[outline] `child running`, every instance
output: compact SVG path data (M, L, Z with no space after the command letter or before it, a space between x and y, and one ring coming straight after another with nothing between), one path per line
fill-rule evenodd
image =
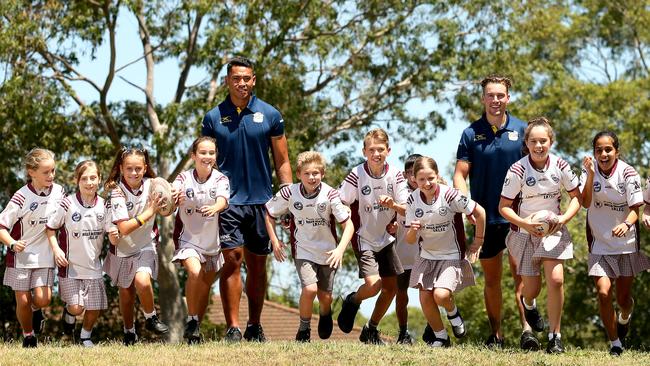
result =
M225 175L214 169L218 152L215 139L211 137L199 137L193 143L191 149L191 158L194 162L195 168L179 174L173 184L180 202L175 221L174 235L175 251L172 261L181 262L188 275L185 285L185 291L188 313L184 334L189 344L201 342L200 324L206 311L209 300L211 287L220 272L223 262L220 248L218 214L227 207L230 195L229 180Z
M584 158L580 186L583 207L587 208L587 238L589 246L589 274L594 280L597 291L601 319L605 328L610 345L610 354L617 356L622 354L624 339L628 332L634 301L631 293L635 274L650 268L650 262L646 256L640 252L639 243L638 211L643 202L640 178L635 169L623 161L619 159L619 139L612 131L601 131L595 135L592 143L594 157L588 156ZM620 311L617 318L613 304L614 294L614 283L616 288L616 299Z
M56 211L48 220L46 232L58 270L59 295L65 304L62 317L63 332L68 335L74 335L76 316L84 314L79 341L85 348L94 346L91 336L94 325L102 310L107 308L108 304L100 259L105 231L109 229L110 219L107 215L104 199L96 195L102 179L95 162L89 160L79 163L75 169L74 175L78 188L75 195L64 198ZM109 240L115 240L115 236L110 236ZM55 231L59 230L58 241Z
M530 120L524 135L524 157L511 166L504 181L499 208L501 215L513 225L506 241L508 249L517 262L517 273L522 276L523 286L521 301L524 307L525 319L535 332L544 331L545 323L538 311L535 299L541 291L541 281L540 266L543 267L547 289L547 310L550 328L548 334L547 353L564 353L564 348L561 338L560 327L564 296L563 285L564 281L563 264L564 260L573 258L573 246L568 229L564 226L580 210L580 195L578 189L578 178L566 161L549 152L554 140L554 132L546 118L540 117ZM551 226L547 237L540 232L541 224L531 222L528 216L541 210L549 210L557 215L558 223ZM568 192L571 200L564 215L560 211L561 187Z
M117 154L112 168L105 185L105 190L111 192L110 205L112 211L111 220L118 230L110 232L117 241L111 246L104 263L104 271L110 276L112 285L119 287L120 309L124 324L124 345L134 345L138 340L134 324L134 310L136 294L140 301L146 321L145 326L147 330L160 334L168 333L168 327L158 319L154 305L154 297L152 281L158 277L158 261L156 249L158 238L158 232L155 222L155 216L160 209L160 203L157 197L148 197L150 179L156 177L150 164L148 152L142 149L122 148Z
M365 281L358 289L345 297L338 318L338 327L347 334L352 330L357 312L362 301L379 294L371 317L360 333L360 341L370 344L383 344L377 327L390 305L397 290L397 276L404 271L395 249L394 239L387 231L387 226L394 218L396 213L405 214L405 203L408 196L407 184L400 170L388 165L386 159L390 152L389 137L383 129L375 129L368 132L364 139L363 153L367 160L353 169L341 184L339 191L343 202L351 207L353 221L358 229L352 241L359 267L359 277Z
M486 211L479 205L455 189L439 183L438 165L431 157L420 157L414 162L413 171L418 188L412 192L407 201L406 220L408 230L405 238L407 243L418 244L420 254L411 274L410 286L420 290L420 304L434 336L424 340L432 347L449 347L451 343L439 313L439 306L444 307L456 338L462 338L466 333L465 325L459 310L454 303L452 294L476 283L470 262L476 261L484 238ZM466 249L464 229L461 214L473 215L476 220L476 234L472 245Z
M295 264L302 287L299 306L300 314L300 323L295 340L302 342L309 342L311 337L311 319L314 299L318 297L320 310L318 333L321 339L328 339L332 332L333 324L331 310L333 283L336 270L341 264L343 254L354 233L354 227L350 219L349 208L342 203L337 190L322 182L325 175L325 160L319 152L309 151L298 154L296 172L301 182L284 187L270 200L266 204L267 213L266 224L276 260L282 262L286 259L285 244L279 240L275 231L275 218L291 212L293 222L292 249ZM343 231L340 241L336 243L335 227L334 220L342 225Z
M34 147L25 157L25 164L27 184L14 193L8 204L0 214L0 241L8 247L3 284L10 287L14 290L16 302L16 315L22 329L23 337L23 347L37 347L37 334L43 330L44 317L41 309L50 304L54 275L54 258L45 233L45 228L48 218L53 215L65 194L63 188L54 182L55 170L54 154L48 150Z

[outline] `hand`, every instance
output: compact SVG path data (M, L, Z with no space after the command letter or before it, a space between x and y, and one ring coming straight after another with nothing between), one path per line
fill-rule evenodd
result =
M202 206L199 210L199 212L201 212L203 216L214 216L220 212L216 204L214 205L208 205Z
M13 243L13 250L15 253L19 253L23 251L24 250L26 246L26 242L23 240L18 240Z
M153 213L154 214L160 213L159 212L162 207L162 194L160 193L156 194L154 191L149 197L147 201L147 209L151 209Z
M541 230L542 230L542 224L535 224L528 222L530 221L526 221L521 225L519 227L529 233L531 236L540 237L540 238L544 236Z
M65 257L65 253L58 247L57 246L54 250L54 257L56 265L60 267L67 267L68 265L68 261Z
M386 231L391 235L395 235L397 231L398 225L397 221L393 221L386 226Z
M272 242L273 252L274 256L277 261L282 262L287 258L286 251L285 252L286 245L283 241L278 241L275 243Z
M612 235L616 237L624 237L629 230L629 229L627 225L628 224L622 223L613 228L612 231Z
M650 229L650 215L648 215L644 213L643 218L643 223L646 228Z
M290 229L291 221L291 214L285 214L280 217L280 221L281 225L285 230L289 230Z
M386 195L380 195L379 198L378 202L381 206L389 208L393 208L395 204L393 197Z
M583 160L583 166L589 175L594 175L595 173L595 171L593 159L591 156L585 156Z
M339 248L326 252L328 256L326 263L327 264L332 268L337 269L341 264L343 256L343 251L338 249Z
M419 220L415 220L410 223L410 228L416 231L417 231L421 228L421 224Z
M185 193L183 190L179 190L175 188L173 188L172 191L172 196L175 201L177 206L180 206L185 201L186 197Z
M109 240L112 245L117 245L117 244L121 238L121 234L120 234L118 229L116 228L115 228L107 230Z
M481 248L483 244L484 239L482 238L476 238L475 236L473 243L469 247L466 254L467 258L470 262L471 263L475 263L479 256L479 253Z

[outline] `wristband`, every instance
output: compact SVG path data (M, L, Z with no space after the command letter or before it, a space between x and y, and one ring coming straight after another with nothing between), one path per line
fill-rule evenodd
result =
M8 246L10 251L13 252L14 252L14 248L16 241L13 242Z
M143 226L145 224L144 220L143 220L137 215L134 217L137 222L139 226Z
M625 220L624 223L625 224L627 225L628 229L629 230L634 224L627 220Z

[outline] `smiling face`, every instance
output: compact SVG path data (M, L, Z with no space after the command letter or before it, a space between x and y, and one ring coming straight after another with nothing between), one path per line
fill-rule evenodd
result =
M235 105L246 104L252 95L252 92L256 82L256 78L252 69L244 66L239 66L235 65L230 70L230 71L226 77L226 83L232 100Z
M609 136L602 136L595 141L594 148L594 156L597 161L600 172L609 173L613 167L617 160L619 156L619 151L614 145L613 139Z
M79 177L77 182L80 193L85 196L95 195L98 189L100 178L97 170L95 166L90 166L84 170L84 172Z
M27 169L27 172L31 178L31 182L34 187L35 188L40 190L46 188L51 187L53 183L56 171L55 168L55 163L53 159L45 159L39 163L37 169Z
M531 129L525 142L529 152L530 159L539 167L543 166L547 161L549 150L552 144L552 140L546 127L542 126L536 126Z
M198 173L202 175L207 175L213 168L216 162L217 154L216 147L214 142L206 140L207 141L201 141L196 148L196 152L192 152L191 157L195 164Z
M498 117L502 118L505 114L506 109L509 102L509 94L506 85L499 83L489 83L485 86L482 98L482 102L487 116L495 118Z
M363 149L363 153L367 160L370 169L374 171L383 169L386 159L390 152L390 149L387 144L376 139L370 138L365 144Z
M145 157L134 154L130 154L132 155L128 155L124 158L120 167L120 171L121 175L128 185L133 189L137 189L141 186L144 175L146 171Z
M322 179L324 175L321 166L315 163L308 163L303 165L298 173L301 182L307 193L312 193L318 188L321 183Z
M415 175L415 180L420 191L425 194L426 197L429 198L433 197L437 188L438 173L434 169L425 166L418 170Z

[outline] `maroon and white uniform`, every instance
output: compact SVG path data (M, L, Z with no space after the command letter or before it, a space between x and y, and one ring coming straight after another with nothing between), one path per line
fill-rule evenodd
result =
M339 191L342 202L351 206L353 223L357 229L357 237L352 240L353 248L358 252L369 250L377 252L391 243L395 240L386 230L386 226L395 218L395 211L379 204L379 196L384 195L391 196L396 204L404 204L408 196L408 190L407 183L400 170L385 164L382 176L378 177L373 177L366 162L354 168L341 184Z
M646 181L646 186L644 191L643 192L643 198L644 202L646 205L650 205L650 177L648 177Z
M116 225L120 222L131 219L145 210L147 201L150 183L149 179L145 177L140 188L134 191L124 180L120 181L117 188L112 190L110 203L111 211L111 222ZM119 257L128 257L139 253L142 251L156 251L156 246L158 235L158 231L154 217L146 222L143 226L137 228L128 235L122 237L116 245L111 245L110 252Z
M405 237L408 230L406 227L406 217L401 215L398 213L396 217L397 229L395 236L395 249L405 271L412 269L419 254L419 249L417 244L410 244L406 242ZM407 184L407 188L409 195L413 192L412 191Z
M293 247L295 251L294 258L306 260L325 266L328 256L326 252L336 249L338 243L334 234L335 226L332 218L339 223L343 223L350 218L349 210L342 202L339 196L339 192L325 183L321 183L318 194L311 198L307 198L302 194L302 183L297 183L282 188L273 198L266 203L266 209L270 216L276 218L287 213L291 213L295 229L293 233Z

